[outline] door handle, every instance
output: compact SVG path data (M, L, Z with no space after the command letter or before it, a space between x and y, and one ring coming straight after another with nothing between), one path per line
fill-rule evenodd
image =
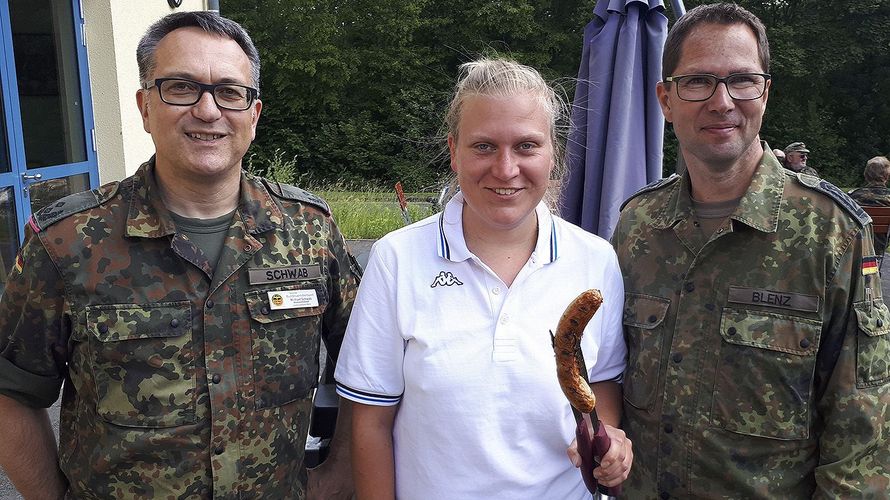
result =
M42 175L38 173L38 174L31 175L27 174L22 174L22 179L26 181L34 181L42 179Z

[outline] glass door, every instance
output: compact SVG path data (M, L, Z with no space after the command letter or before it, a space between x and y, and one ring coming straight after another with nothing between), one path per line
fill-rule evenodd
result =
M0 161L0 269L0 288L15 256L15 250L22 238L21 229L32 213L66 195L98 186L97 162L93 138L93 125L81 8L78 0L0 0L0 90L2 94L3 116Z

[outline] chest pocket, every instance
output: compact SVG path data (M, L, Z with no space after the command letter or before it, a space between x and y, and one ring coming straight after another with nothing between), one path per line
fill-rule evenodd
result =
M253 365L256 409L276 407L307 396L309 392L316 384L318 377L318 354L322 317L328 302L327 290L320 280L262 290L254 290L244 293L251 319L252 361ZM318 303L302 307L290 307L294 302L306 304Z
M658 381L666 316L670 303L668 299L649 295L626 293L623 316L625 339L628 350L628 360L623 383L624 399L635 408L648 409L652 404Z
M85 307L87 329L90 334L91 365L96 386L98 414L107 421L121 426L138 427L172 427L196 422L195 408L196 388L192 326L191 306L189 301L143 305L95 305Z
M809 426L816 357L818 351L822 325L821 321L766 312L729 308L723 308L720 329L722 338L711 410L712 423L727 430L741 434L778 439L805 439L809 437Z
M857 338L857 388L865 388L885 384L890 378L890 324L890 312L882 299L877 299L873 303L863 302L854 303L854 307L860 332Z

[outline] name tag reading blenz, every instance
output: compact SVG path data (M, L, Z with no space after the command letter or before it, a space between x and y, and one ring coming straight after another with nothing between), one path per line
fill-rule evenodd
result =
M321 277L321 270L319 264L304 266L294 266L254 269L254 268L249 269L249 281L250 285L259 284L298 281L317 279Z
M814 295L810 295L761 289L757 289L737 287L730 287L728 301L734 303L765 306L786 309L808 312L818 312L819 308L819 297Z

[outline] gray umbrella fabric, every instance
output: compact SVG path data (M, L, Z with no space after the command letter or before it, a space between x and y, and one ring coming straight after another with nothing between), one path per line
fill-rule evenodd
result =
M585 29L583 51L572 109L572 118L567 147L568 176L563 181L559 211L564 218L588 231L608 239L617 223L619 207L626 198L647 184L662 177L664 120L656 97L655 86L661 78L661 59L668 23L663 2L659 0L599 0L594 9L594 17Z

